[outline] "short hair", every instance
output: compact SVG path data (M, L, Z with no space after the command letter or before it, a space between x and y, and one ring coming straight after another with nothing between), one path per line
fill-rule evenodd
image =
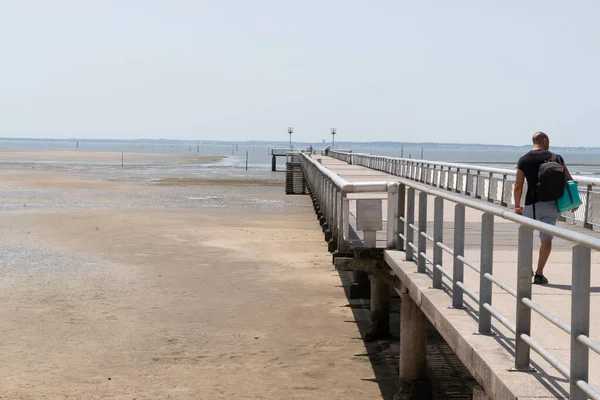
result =
M532 142L535 144L543 144L544 141L549 140L549 138L547 134L543 132L539 131L535 133L534 133L532 137Z

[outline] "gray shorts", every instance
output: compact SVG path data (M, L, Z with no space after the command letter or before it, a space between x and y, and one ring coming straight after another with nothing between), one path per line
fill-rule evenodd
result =
M544 223L555 225L557 221L559 215L556 203L556 201L552 201L548 202L539 202L535 203L535 219ZM534 211L533 209L533 205L525 205L522 215L529 218L533 218ZM549 234L544 232L540 232L538 237L543 238L551 239L554 237Z

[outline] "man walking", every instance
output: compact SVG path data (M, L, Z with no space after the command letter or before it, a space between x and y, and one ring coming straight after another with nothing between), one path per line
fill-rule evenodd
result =
M572 178L561 156L549 151L550 142L548 136L543 132L536 132L532 137L533 149L521 157L518 162L514 194L515 213L549 224L555 225L559 214L556 202L564 189L565 179L571 180ZM543 271L552 249L552 242L553 236L543 232L539 233L541 243L537 269L534 276L533 284L548 284L548 279L544 276ZM525 198L525 208L520 206L525 178L527 182L527 192Z

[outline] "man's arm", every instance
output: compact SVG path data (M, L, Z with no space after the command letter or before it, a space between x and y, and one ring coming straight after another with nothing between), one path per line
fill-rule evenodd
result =
M524 172L520 169L516 169L516 179L514 187L514 211L518 214L522 214L522 208L520 204L523 191L525 177Z
M565 170L565 176L567 180L573 180L573 179L570 173L562 156L558 155L558 159L559 163L563 165Z
M565 171L565 175L567 180L573 180L573 179L566 165L566 164L564 165Z

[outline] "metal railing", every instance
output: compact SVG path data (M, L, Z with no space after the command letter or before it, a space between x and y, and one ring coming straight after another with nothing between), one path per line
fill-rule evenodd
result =
M351 237L350 233L351 221L351 200L347 195L353 193L387 193L388 204L393 205L388 208L386 246L395 249L398 238L398 226L394 223L399 217L398 209L401 205L398 201L398 183L388 182L376 182L350 183L320 164L317 160L302 154L294 157L299 157L307 184L312 191L327 225L336 244L336 251L346 251L350 248Z
M350 150L343 150L340 149L336 150L329 150L327 154L331 156L346 162L350 164L352 163L352 151ZM324 150L322 150L320 155L325 155Z
M600 240L592 237L530 219L500 208L413 182L406 179L400 179L400 187L407 186L406 215L399 218L406 232L400 234L400 249L406 244L406 260L416 260L418 272L426 272L426 264L432 265L433 288L442 288L442 279L447 278L450 282L453 307L462 308L465 294L479 305L479 333L487 334L491 333L491 318L495 319L515 335L516 341L514 369L520 371L530 370L530 351L533 350L561 373L570 383L570 399L600 399L600 394L589 385L588 380L590 349L600 354L600 344L589 337L590 317L591 250L600 251ZM569 324L556 317L532 300L533 234L534 229L573 243L572 264L571 320ZM513 288L493 275L494 233L494 217L505 219L519 224L518 247L517 288ZM531 337L531 318L532 310L571 336L570 355L570 366L564 364ZM483 212L481 224L480 264L465 258L465 211L466 207ZM516 298L516 319L513 323L492 306L492 283ZM444 200L454 202L454 244L452 249L443 243ZM478 292L468 287L464 281L464 265L480 274ZM428 196L434 196L433 235L429 235L426 228ZM442 251L450 254L453 260L451 272L442 266ZM418 226L415 226L415 191L419 192ZM427 245L430 241L432 248L432 258L427 252Z
M484 200L504 206L513 206L514 186L516 174L515 170L485 167L473 165L377 156L355 153L349 153L335 150L329 153L330 156L354 165L359 165L423 183L428 185ZM585 228L600 229L600 178L593 178L582 176L572 176L579 184L579 193L583 203L577 211L563 214L563 218L568 222L582 224Z
M600 395L589 383L589 350L600 354L600 344L590 338L591 251L600 251L600 240L566 229L557 227L518 215L505 209L461 196L407 179L401 179L397 182L372 182L350 183L312 159L302 155L302 164L306 179L313 191L325 218L338 236L338 250L344 246L344 234L349 229L348 210L346 194L360 192L387 192L387 249L405 250L407 260L417 261L417 272L427 273L427 263L432 266L433 287L442 289L444 277L449 281L453 307L464 308L464 294L477 303L479 308L478 331L484 334L492 332L492 317L514 334L516 339L514 370L531 372L530 355L532 349L564 376L570 383L570 400L600 399ZM544 232L573 243L572 258L571 323L562 321L532 300L533 230ZM493 274L495 217L518 223L517 288L512 288ZM532 337L531 328L532 310L570 335L570 361L568 367ZM467 207L482 212L480 255L478 263L465 257L465 216ZM516 316L513 322L493 307L492 288L494 284L516 299ZM444 200L455 204L454 211L453 248L444 244ZM473 290L464 281L464 265L479 273L479 291ZM428 196L434 196L433 235L427 233ZM452 257L452 271L443 267L443 251ZM396 163L395 168L411 168L410 163ZM419 192L418 217L415 221L416 203L416 192ZM373 157L372 162L382 162Z
M276 156L287 156L287 155L292 153L294 154L299 153L299 150L295 149L285 148L272 148L271 151L271 155Z

